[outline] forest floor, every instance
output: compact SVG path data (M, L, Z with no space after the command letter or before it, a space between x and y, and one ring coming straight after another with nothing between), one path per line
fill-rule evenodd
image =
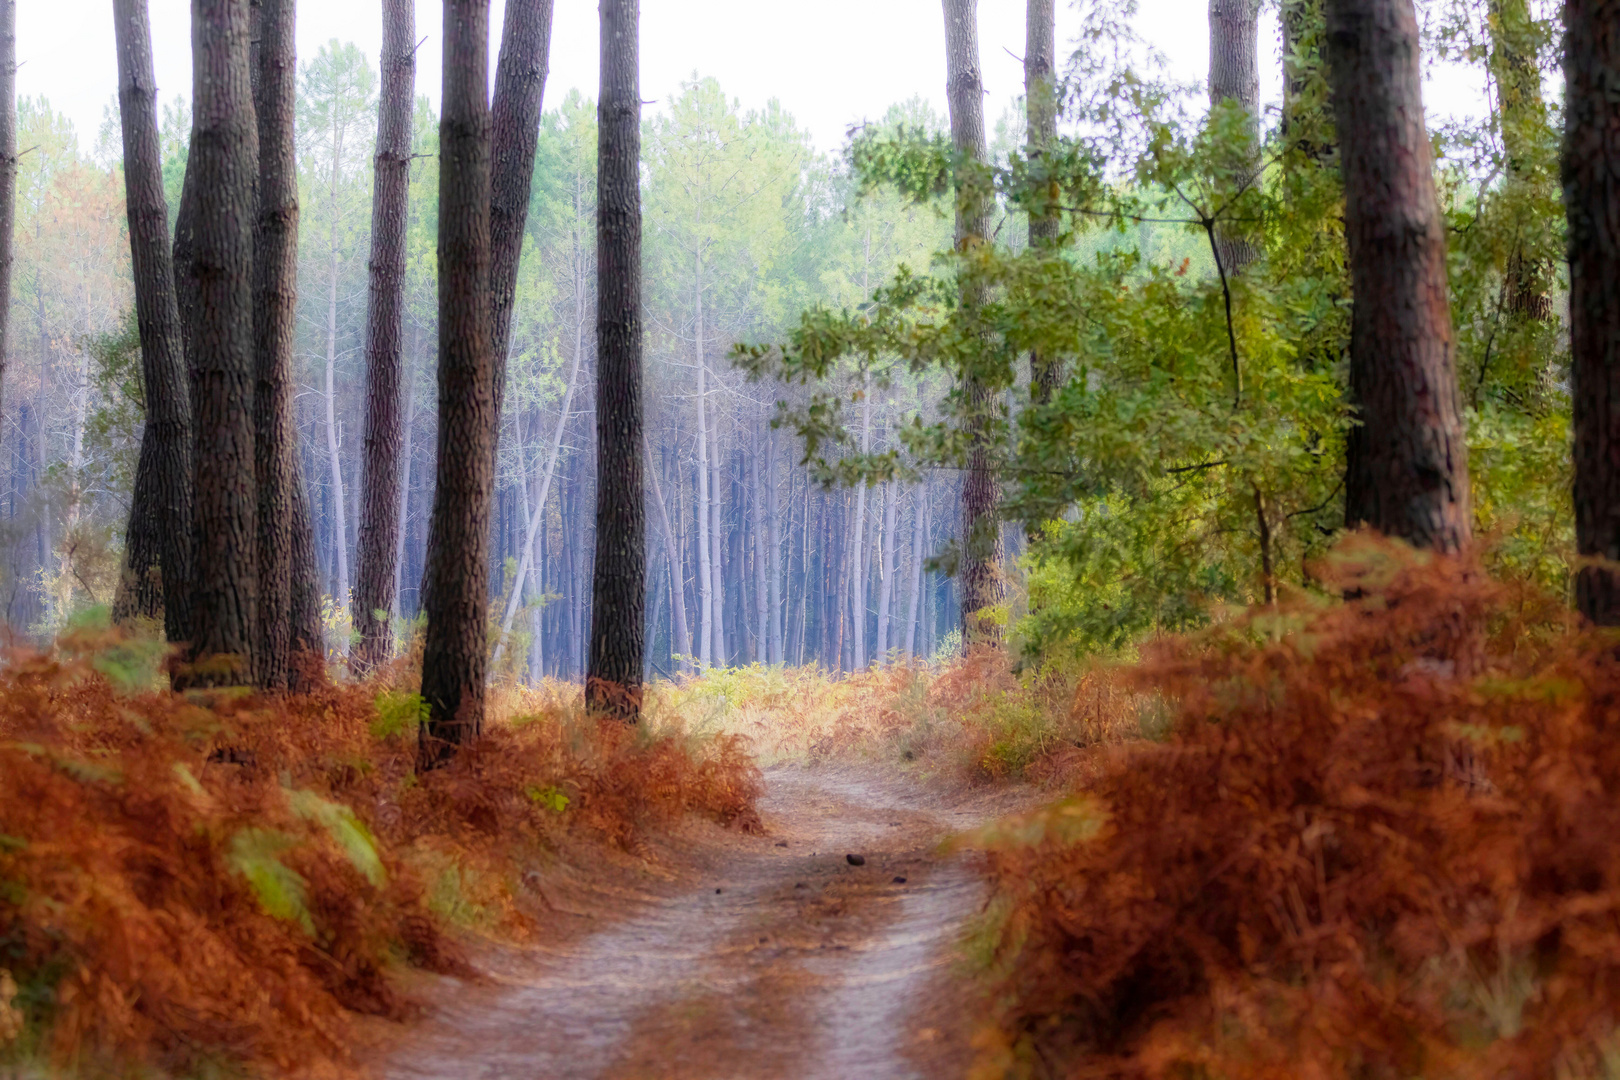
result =
M424 977L418 991L435 1005L422 1024L374 1031L373 1064L385 1080L486 1080L678 1078L943 1078L964 1075L975 1007L973 983L958 972L964 936L985 895L971 852L949 850L948 837L1031 803L1028 791L1007 788L945 793L889 768L783 765L766 770L762 835L745 835L694 821L658 851L572 880L547 880L544 887L555 917L542 947L488 947L475 957L482 981Z

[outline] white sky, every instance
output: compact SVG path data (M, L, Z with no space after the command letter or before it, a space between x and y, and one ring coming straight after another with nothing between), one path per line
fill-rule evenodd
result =
M750 108L775 97L810 131L819 150L839 148L848 124L880 116L890 104L920 93L945 112L943 20L938 0L642 0L642 97L650 101L666 101L693 72L717 77L725 91ZM18 93L44 96L73 120L85 149L93 147L105 109L116 97L116 65L109 0L26 0L18 5ZM980 0L981 52L988 98L985 118L992 125L1021 90L1025 0ZM548 106L575 86L594 98L597 84L597 10L594 0L556 0L550 74L545 92ZM1138 27L1143 36L1166 55L1177 78L1202 81L1207 72L1207 0L1142 0ZM301 59L331 38L356 41L374 62L380 40L379 0L303 0L298 11L298 46ZM188 0L150 0L158 83L165 102L178 93L190 97ZM442 9L438 0L417 0L417 35L426 39L418 56L417 90L438 101ZM1429 115L1478 112L1483 87L1472 80L1442 73L1425 91ZM1275 11L1262 24L1262 96L1269 102L1281 97ZM1076 14L1062 1L1058 24L1060 57L1078 29ZM493 0L492 38L498 39L504 0Z

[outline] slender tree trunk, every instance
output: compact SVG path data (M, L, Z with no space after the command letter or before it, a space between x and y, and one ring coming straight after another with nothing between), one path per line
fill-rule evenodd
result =
M440 150L439 233L439 394L436 483L427 569L427 624L422 665L422 695L429 712L422 729L421 757L424 767L434 767L481 733L484 713L488 603L487 554L490 538L495 421L489 297L490 243L490 115L487 97L489 0L445 0L443 28L444 55Z
M755 452L747 455L751 496L751 530L753 545L754 606L755 616L755 661L772 663L769 573L767 567L766 517L764 487L761 476L760 459L764 438L756 439Z
M193 583L192 676L202 683L247 683L254 677L258 573L254 458L253 235L258 146L248 61L250 29L247 0L192 0L194 85L193 90L194 127L190 157L196 184L195 248L192 273L196 281L198 314L192 344L198 378L194 470L195 575Z
M407 544L414 447L414 428L416 417L415 369L420 360L421 329L418 324L413 329L412 365L403 373L406 392L405 420L402 433L403 443L400 459L399 489L397 494L399 527L396 531L397 542L393 566L394 577L392 615L396 617L404 617L404 609L401 597L407 548Z
M510 329L521 250L530 199L544 88L548 70L553 0L507 0L491 115L491 155L490 264L491 336L494 361L493 397L497 432L504 398Z
M0 0L0 414L3 414L4 379L10 355L9 333L13 266L13 247L18 160L16 137L16 0Z
M692 648L684 597L684 584L682 580L680 550L671 526L657 472L652 459L652 448L644 430L642 438L653 502L672 575L671 597L673 646L672 651L680 654L680 669L684 674L692 671Z
M169 242L168 216L164 193L149 18L146 0L115 0L114 14L118 53L126 199L138 324L141 340L146 413L126 543L126 560L114 611L115 621L163 615L166 639L175 643L188 639L191 580L192 502L192 426L191 405ZM0 314L0 361L3 365L4 314ZM9 0L4 0L0 20L15 8ZM4 49L5 28L0 28L0 52Z
M1039 165L1046 147L1056 140L1058 108L1056 79L1054 69L1056 49L1055 26L1055 0L1027 0L1026 45L1024 64L1027 123L1027 151L1032 167L1039 174ZM1042 201L1029 210L1028 241L1031 250L1038 251L1055 247L1061 234L1061 217L1056 207ZM1047 404L1062 378L1063 366L1060 358L1044 356L1036 349L1030 353L1031 387L1033 400L1038 404Z
M1592 561L1581 567L1576 578L1577 606L1587 618L1601 625L1620 625L1620 94L1620 0L1567 0L1565 7L1565 125L1562 175L1568 226L1576 526L1578 555Z
M865 643L865 617L867 582L867 554L863 547L868 485L863 481L855 488L855 526L851 536L851 572L849 594L850 625L853 633L852 646L854 668L860 670L867 666ZM862 455L870 454L871 438L871 412L870 389L863 378L862 403L862 424L860 450Z
M885 498L881 568L881 580L877 621L877 654L880 659L887 658L891 648L890 632L896 589L897 558L896 537L898 526L898 483L890 480L885 486Z
M295 135L296 96L295 7L293 0L263 0L259 13L258 73L254 87L259 140L258 201L254 232L255 474L257 485L259 588L259 683L271 691L297 685L310 661L298 659L319 646L295 613L294 595L313 582L313 535L304 524L305 534L295 540L301 522L294 487L300 483L292 365L296 339L299 206ZM300 562L300 549L308 550L311 562Z
M728 654L724 608L726 596L723 553L724 535L722 526L721 469L720 464L721 456L718 417L711 408L708 415L711 425L708 448L708 498L707 502L710 575L711 636L712 662L720 666L727 666Z
M1346 520L1366 524L1419 546L1454 552L1469 543L1471 527L1466 445L1459 405L1447 285L1445 235L1434 187L1429 143L1423 123L1418 28L1411 0L1328 0L1328 43L1346 200L1345 219L1354 300L1350 352L1350 391L1361 421L1350 433L1347 447Z
M340 270L336 204L339 179L339 153L335 148L330 190L332 219L329 235L328 296L323 393L326 444L332 494L333 528L333 549L337 578L335 601L341 606L351 599L347 541L348 532L340 451L340 440L336 417L335 371L339 274ZM347 652L346 642L339 645ZM341 144L334 138L334 147Z
M593 577L591 639L585 698L589 709L635 721L640 712L645 648L645 503L641 443L643 439L642 372L639 39L639 0L602 0L600 11L601 42L597 206L598 328L596 545Z
M926 576L924 572L925 552L925 530L928 514L928 485L926 481L916 491L913 525L911 576L912 580L904 648L908 657L916 657L917 633L921 610L921 602Z
M770 613L770 663L780 665L785 662L784 614L781 511L779 503L776 431L766 426L766 500L769 586L767 601Z
M963 396L970 447L962 485L961 576L964 647L978 641L1000 641L1000 628L994 621L981 618L980 613L1002 603L1005 588L998 568L1002 560L1000 531L996 523L996 482L991 462L988 429L994 394L977 378L969 373L964 378ZM947 55L947 97L950 111L953 144L958 155L969 163L982 163L986 158L983 95L977 32L977 0L944 0ZM958 189L955 241L958 251L966 251L988 242L990 206L987 201ZM983 286L963 282L961 303L967 319L974 320L987 299Z
M382 84L378 107L378 130L375 156L366 356L367 390L361 481L362 502L357 533L357 587L353 597L352 620L359 641L350 659L353 675L361 678L387 659L393 645L388 613L393 608L400 519L399 492L406 240L415 76L415 28L413 0L383 0Z
M1259 173L1259 128L1258 23L1260 0L1209 0L1210 57L1209 96L1212 107L1228 101L1243 109L1247 116L1248 150L1236 180L1240 185L1253 184ZM1217 226L1214 239L1220 253L1222 267L1228 275L1240 274L1257 256L1257 249L1236 230Z

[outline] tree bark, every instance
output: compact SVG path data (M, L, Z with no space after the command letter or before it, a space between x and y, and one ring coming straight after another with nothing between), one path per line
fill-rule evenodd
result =
M876 657L880 660L887 660L891 647L890 632L895 595L896 555L896 535L898 527L898 483L891 481L884 485L884 506L877 627Z
M1467 451L1459 405L1445 261L1445 237L1433 181L1430 147L1423 121L1418 28L1411 0L1328 0L1329 59L1345 192L1345 220L1353 293L1350 389L1360 422L1348 435L1345 514L1348 524L1365 524L1418 546L1453 552L1471 540Z
M964 647L979 641L1000 641L1000 626L980 614L1002 603L1005 588L998 568L1002 560L1000 531L996 524L996 482L991 463L988 423L993 401L992 391L970 371L963 376L963 395L970 447L963 479L961 507L962 528L960 564ZM965 169L981 165L986 159L982 82L977 31L977 0L943 0L947 53L947 91L954 148ZM990 206L988 200L970 192L958 179L955 240L957 250L964 253L988 241ZM963 281L961 301L965 317L974 320L987 299L983 286Z
M693 670L691 635L688 625L681 568L680 548L673 533L658 476L651 457L652 449L644 430L642 438L653 502L671 571L672 651L679 654L680 671L688 674Z
M192 0L194 126L190 158L196 201L192 266L198 310L192 342L192 365L196 372L193 619L191 644L192 678L208 684L247 683L254 678L258 572L254 461L253 226L258 149L248 59L250 28L247 0Z
M295 134L297 68L294 0L263 0L259 14L259 67L255 87L259 147L257 216L254 229L255 467L257 485L259 592L259 684L273 691L295 684L296 653L309 651L311 643L301 640L295 650L293 593L296 576L313 574L313 566L297 568L293 487L298 475L294 405L293 355L296 342L299 205Z
M440 151L439 231L439 409L436 480L428 561L422 692L429 716L420 730L422 767L436 767L481 733L484 713L488 603L487 556L490 534L495 426L489 293L490 247L490 117L487 94L489 0L445 0L443 30L444 53Z
M1210 57L1209 94L1212 107L1228 101L1242 108L1247 116L1248 143L1245 166L1236 179L1240 185L1252 184L1259 174L1259 128L1258 23L1260 0L1209 0ZM1220 250L1221 264L1228 276L1240 273L1258 256L1255 246L1240 235L1241 230L1217 227L1214 240Z
M904 650L908 658L916 657L917 633L921 611L922 594L926 578L924 571L924 535L928 512L928 497L929 485L926 481L916 489L912 543L911 590L908 608Z
M1535 43L1531 35L1533 17L1527 0L1489 0L1491 49L1489 64L1494 79L1506 161L1508 187L1523 190L1538 182L1531 157L1534 148L1525 137L1525 127L1536 124L1544 110L1541 88L1541 72L1534 53ZM1556 271L1549 261L1526 254L1524 241L1516 237L1507 263L1507 310L1520 318L1541 321L1552 319L1554 313L1550 292Z
M491 244L490 294L492 309L491 329L494 366L493 397L497 430L504 398L507 356L518 268L530 199L544 88L548 69L553 0L507 0L491 115L492 143L490 232Z
M1568 0L1565 6L1565 125L1562 174L1568 225L1576 530L1578 555L1588 561L1576 574L1576 600L1581 613L1599 625L1620 625L1620 0Z
M414 0L383 0L382 84L378 108L378 130L375 156L366 356L367 388L361 483L361 506L357 536L357 575L351 617L359 640L351 656L351 672L362 678L388 659L393 643L388 613L393 609L400 517L399 491L403 381L404 283L415 73Z
M782 665L785 659L784 613L781 512L778 487L777 442L775 428L766 427L766 460L765 471L768 557L767 562L770 647L769 657L771 664Z
M6 371L10 354L10 321L18 154L16 140L16 0L0 0L0 413L2 413Z
M147 0L115 0L114 14L118 56L126 200L146 408L134 493L126 539L126 560L113 612L115 621L163 616L166 639L175 644L189 639L190 624L192 516L192 423L190 393L175 289L163 179Z
M1047 147L1056 139L1058 110L1057 89L1054 67L1056 48L1055 25L1055 0L1027 0L1026 47L1024 62L1027 124L1026 146L1032 169L1039 176L1039 164ZM1061 219L1056 207L1041 202L1029 212L1028 241L1031 250L1039 251L1055 247L1061 234ZM1037 349L1030 353L1031 387L1033 400L1038 404L1047 404L1062 378L1063 365L1059 358L1043 356Z
M600 7L601 75L599 106L597 237L598 295L596 552L594 561L590 649L585 699L589 710L635 720L641 707L645 619L645 502L641 445L643 439L641 273L642 226L640 197L639 0L602 0Z

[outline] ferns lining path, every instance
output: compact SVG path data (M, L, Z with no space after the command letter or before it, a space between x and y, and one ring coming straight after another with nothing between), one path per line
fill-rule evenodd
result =
M575 1080L647 1078L940 1078L960 1074L967 1059L964 984L950 975L960 933L982 904L982 888L968 856L943 853L940 841L1005 809L1016 793L945 799L891 772L794 766L767 771L763 837L705 829L687 839L676 880L639 895L601 885L574 914L603 927L556 946L485 959L491 980L484 987L446 981L434 997L446 1006L391 1053L381 1071L388 1080Z

